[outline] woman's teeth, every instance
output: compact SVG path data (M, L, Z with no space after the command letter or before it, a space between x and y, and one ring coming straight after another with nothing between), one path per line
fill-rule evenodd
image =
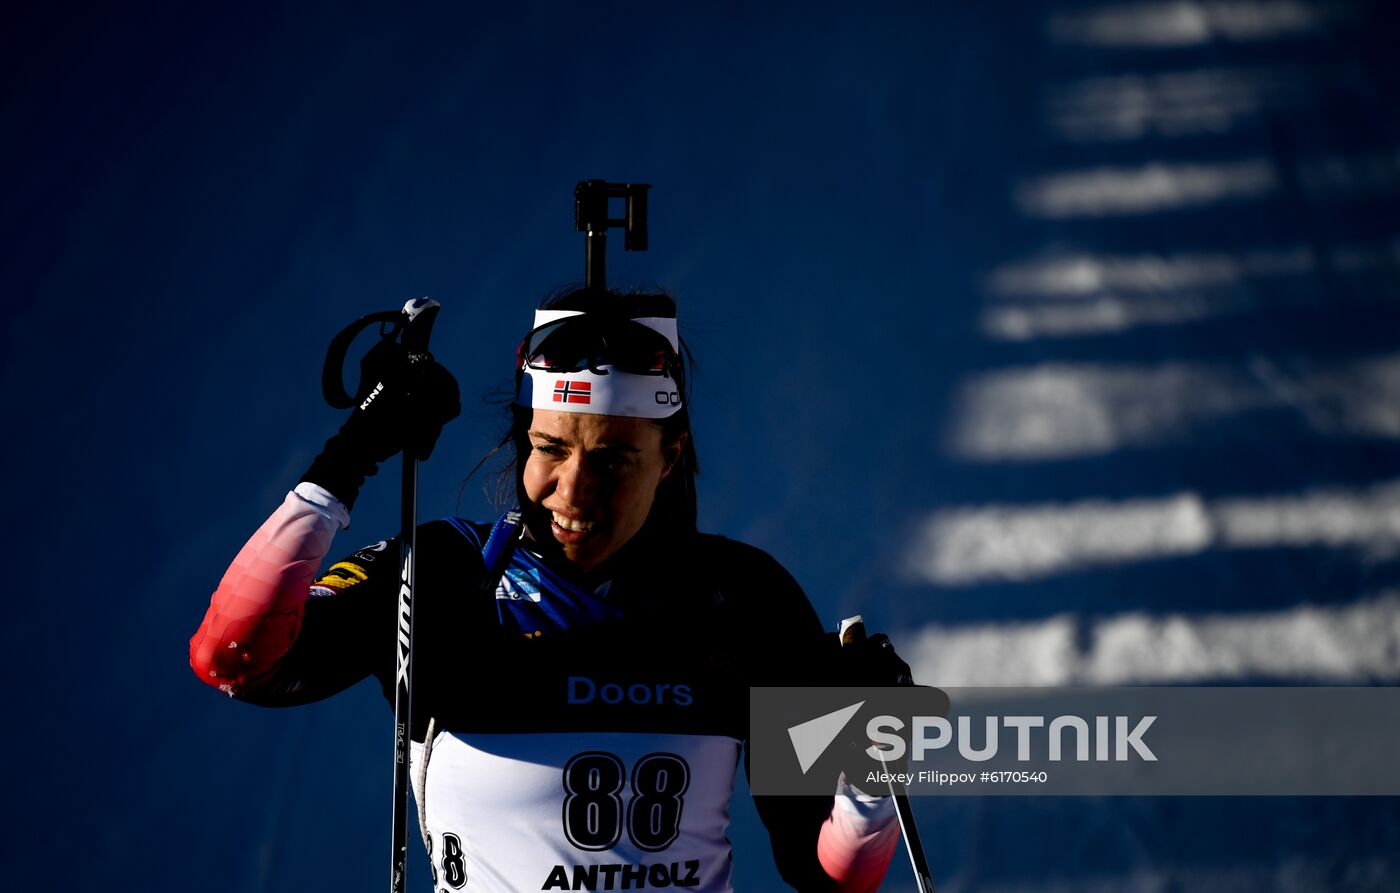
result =
M592 529L596 522L592 521L585 521L570 519L555 512L552 515L554 523L561 528L567 530L577 532L584 532Z

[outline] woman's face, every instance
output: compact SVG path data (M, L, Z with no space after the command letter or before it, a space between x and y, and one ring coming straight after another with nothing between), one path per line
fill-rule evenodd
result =
M523 476L534 533L543 537L545 528L564 559L587 573L610 558L641 529L651 510L658 485L668 476L684 445L684 436L672 444L663 444L660 425L645 419L535 409L529 430L530 451L524 465Z

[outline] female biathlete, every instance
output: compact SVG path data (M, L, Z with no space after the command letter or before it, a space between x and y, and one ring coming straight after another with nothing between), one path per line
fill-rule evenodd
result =
M696 530L695 461L675 305L668 296L574 289L545 300L519 350L511 427L501 445L514 451L514 478L525 531L491 597L481 551L492 526L449 517L418 527L411 773L437 890L731 890L728 803L748 734L748 687L908 674L890 649L835 649L802 590L774 559L754 547ZM426 459L443 425L459 413L457 384L442 366L387 339L373 353L382 390L355 410L284 501L240 551L222 579L190 648L191 665L201 680L234 698L260 705L294 705L328 697L372 674L393 702L399 578L395 540L367 545L317 575L367 476L403 448ZM865 795L834 779L831 797L760 797L755 799L781 876L798 891L873 890L879 886L899 840L891 800Z

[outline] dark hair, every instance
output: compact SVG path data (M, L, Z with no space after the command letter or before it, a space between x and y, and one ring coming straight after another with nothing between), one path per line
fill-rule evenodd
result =
M696 477L700 470L688 411L690 402L689 373L693 367L693 359L682 338L681 343L682 362L677 373L677 388L682 398L681 408L669 418L654 420L661 429L663 444L674 443L683 433L688 436L675 466L659 486L647 524L652 529L680 533L693 533L697 526ZM659 291L605 291L569 286L551 292L539 303L539 309L603 312L629 318L648 317L676 318L677 312L674 297ZM527 504L523 474L525 461L531 449L528 433L533 411L512 401L509 405L511 419L509 428L496 450L509 444L513 447L513 459L500 473L513 480L517 505Z

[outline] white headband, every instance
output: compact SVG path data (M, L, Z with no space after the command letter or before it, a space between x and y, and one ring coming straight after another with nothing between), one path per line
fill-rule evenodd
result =
M588 369L575 372L552 372L527 367L523 369L517 401L521 406L558 411L655 419L667 418L680 409L682 402L679 381L669 376L645 375L622 372L604 363L597 373ZM640 317L632 320L663 335L679 355L676 319L665 317ZM536 310L534 329L568 317L584 315L582 310Z

